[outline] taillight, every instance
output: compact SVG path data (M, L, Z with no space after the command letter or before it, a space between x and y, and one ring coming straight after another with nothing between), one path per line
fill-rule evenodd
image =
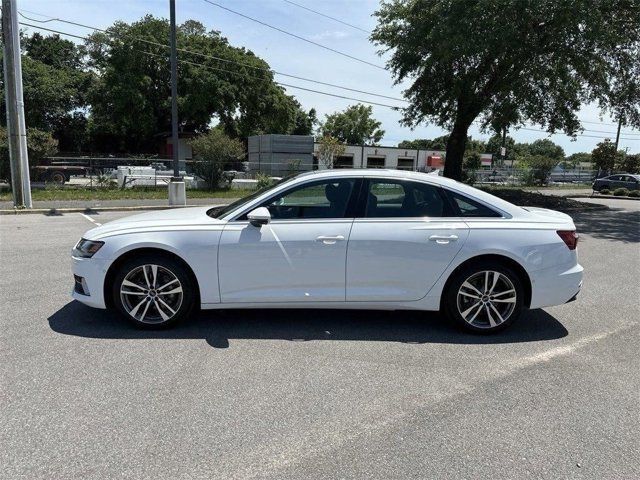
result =
M561 238L570 250L574 250L576 249L579 237L575 230L558 230L557 233Z

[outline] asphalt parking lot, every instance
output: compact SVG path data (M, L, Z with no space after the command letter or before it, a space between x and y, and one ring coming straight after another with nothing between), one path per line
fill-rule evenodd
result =
M577 301L563 306L533 311L504 333L487 338L457 332L436 314L401 312L304 311L253 311L205 312L171 331L140 332L110 313L89 308L71 300L70 247L92 224L83 214L0 216L0 337L0 477L10 479L97 478L174 479L466 478L625 479L640 478L640 331L640 202L627 201L616 210L584 213L575 216L581 235L579 255L585 270L585 285ZM90 216L100 224L128 214L111 212Z

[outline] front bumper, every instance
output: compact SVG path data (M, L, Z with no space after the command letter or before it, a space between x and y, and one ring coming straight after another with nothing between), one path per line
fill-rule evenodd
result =
M89 306L102 309L106 308L104 296L104 280L106 273L106 267L105 262L95 258L84 258L72 257L72 272L74 276L74 286L71 293L71 297Z
M564 304L574 300L577 296L581 289L583 280L583 268L579 263L572 266L555 266L551 268L531 273L532 293L530 308L539 308Z

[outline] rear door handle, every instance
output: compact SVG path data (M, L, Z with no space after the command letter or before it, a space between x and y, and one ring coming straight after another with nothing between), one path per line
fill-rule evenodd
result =
M318 236L315 241L320 241L324 243L325 244L334 244L338 241L342 241L346 238L345 237L341 235L338 235L334 236Z
M434 241L439 244L447 244L450 242L459 240L457 235L431 235L428 240Z

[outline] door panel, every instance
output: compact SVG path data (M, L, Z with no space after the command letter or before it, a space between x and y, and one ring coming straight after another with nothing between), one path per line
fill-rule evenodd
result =
M353 224L347 252L347 301L415 301L424 297L463 246L468 236L468 227L464 222L453 219L387 219L378 221L374 219L356 219Z
M298 220L276 220L259 228L243 222L231 223L225 227L220 242L218 259L221 302L226 303L269 302L300 302L345 301L345 274L346 252L352 219L337 219L320 221Z

